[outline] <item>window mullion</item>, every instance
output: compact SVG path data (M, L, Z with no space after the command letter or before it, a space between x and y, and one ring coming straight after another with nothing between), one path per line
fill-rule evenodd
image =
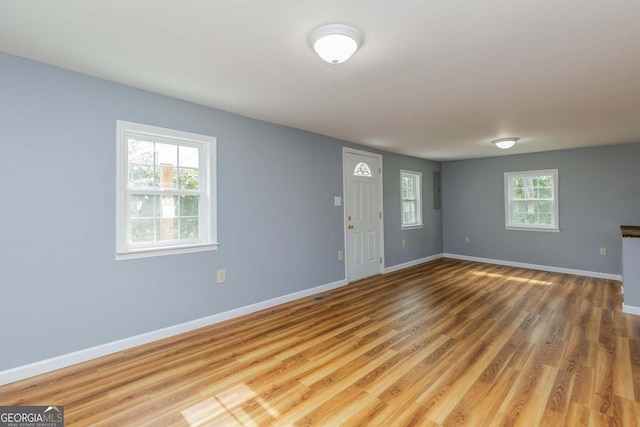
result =
M178 234L178 240L182 239L182 235L181 230L182 230L181 223L181 209L182 197L177 197L177 203L176 214L177 220Z
M157 222L158 214L157 210L158 208L158 200L157 195L154 195L153 200L153 210L154 214L153 225L153 241L157 243L157 239L158 233L157 226L158 220Z

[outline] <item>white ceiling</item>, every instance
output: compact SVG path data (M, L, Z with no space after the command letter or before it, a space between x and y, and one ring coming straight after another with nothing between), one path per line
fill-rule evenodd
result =
M408 155L437 160L460 159L640 141L640 0L233 0L0 0L0 51L247 116ZM357 27L364 35L364 44L348 62L336 66L325 63L308 46L307 36L316 26L339 22ZM519 136L522 141L509 151L499 150L488 141L505 136Z

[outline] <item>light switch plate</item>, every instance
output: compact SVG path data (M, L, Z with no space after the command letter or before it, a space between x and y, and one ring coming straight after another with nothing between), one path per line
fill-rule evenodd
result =
M226 270L224 269L219 269L221 270L217 270L217 283L225 283L226 279Z

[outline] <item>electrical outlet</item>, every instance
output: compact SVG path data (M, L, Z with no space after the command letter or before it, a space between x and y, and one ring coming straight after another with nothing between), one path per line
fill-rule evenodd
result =
M470 240L469 236L465 236L464 241L466 242L464 243L469 243L470 241Z
M605 248L600 248L600 255L605 256L607 255L607 249Z
M406 246L406 240L403 239L402 242L402 248L405 248Z
M224 269L221 269L217 270L217 282L218 284L225 283L226 281L226 270Z
M344 255L343 250L339 250L338 253L338 260L341 261L344 259Z

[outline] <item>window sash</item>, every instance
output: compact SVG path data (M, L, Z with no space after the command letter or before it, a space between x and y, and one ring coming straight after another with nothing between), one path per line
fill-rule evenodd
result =
M125 134L127 153L130 151L131 144L135 142L153 144L153 148L149 161L145 162L136 161L137 159L130 159L127 154L127 166L129 174L134 167L141 168L151 168L151 185L136 186L131 183L129 179L127 181L128 188L161 188L163 167L169 167L172 171L172 178L175 173L174 188L180 188L180 172L189 170L198 171L198 177L200 182L200 172L206 165L206 145L204 148L202 143L196 143L177 138L172 140L165 136L152 135L134 131L126 130ZM187 159L183 162L181 151L182 147L196 149L198 152L198 168L191 166ZM171 163L167 164L163 163L159 156L162 152L158 145L175 147L175 157Z
M403 200L403 225L413 225L418 224L416 212L417 208L417 204L415 200Z
M201 196L192 193L188 196L184 196L176 194L168 194L164 192L160 194L149 194L137 192L133 193L130 192L127 198L128 203L127 210L127 230L126 228L128 246L133 249L153 247L161 247L191 244L206 243L206 236L202 234L206 231L203 222L205 207ZM131 195L153 196L151 215L135 215L131 210ZM146 240L134 240L134 224L142 222L151 222L153 230L153 238ZM198 209L195 215L185 215L183 209L183 197L197 197L198 203ZM178 203L174 207L174 213L166 216L162 212L158 212L158 209L162 210L164 199L155 199L164 197L169 197L177 199ZM194 220L197 220L197 237L181 237L185 229L185 225ZM172 231L177 234L177 238L161 238L163 223L172 222Z

